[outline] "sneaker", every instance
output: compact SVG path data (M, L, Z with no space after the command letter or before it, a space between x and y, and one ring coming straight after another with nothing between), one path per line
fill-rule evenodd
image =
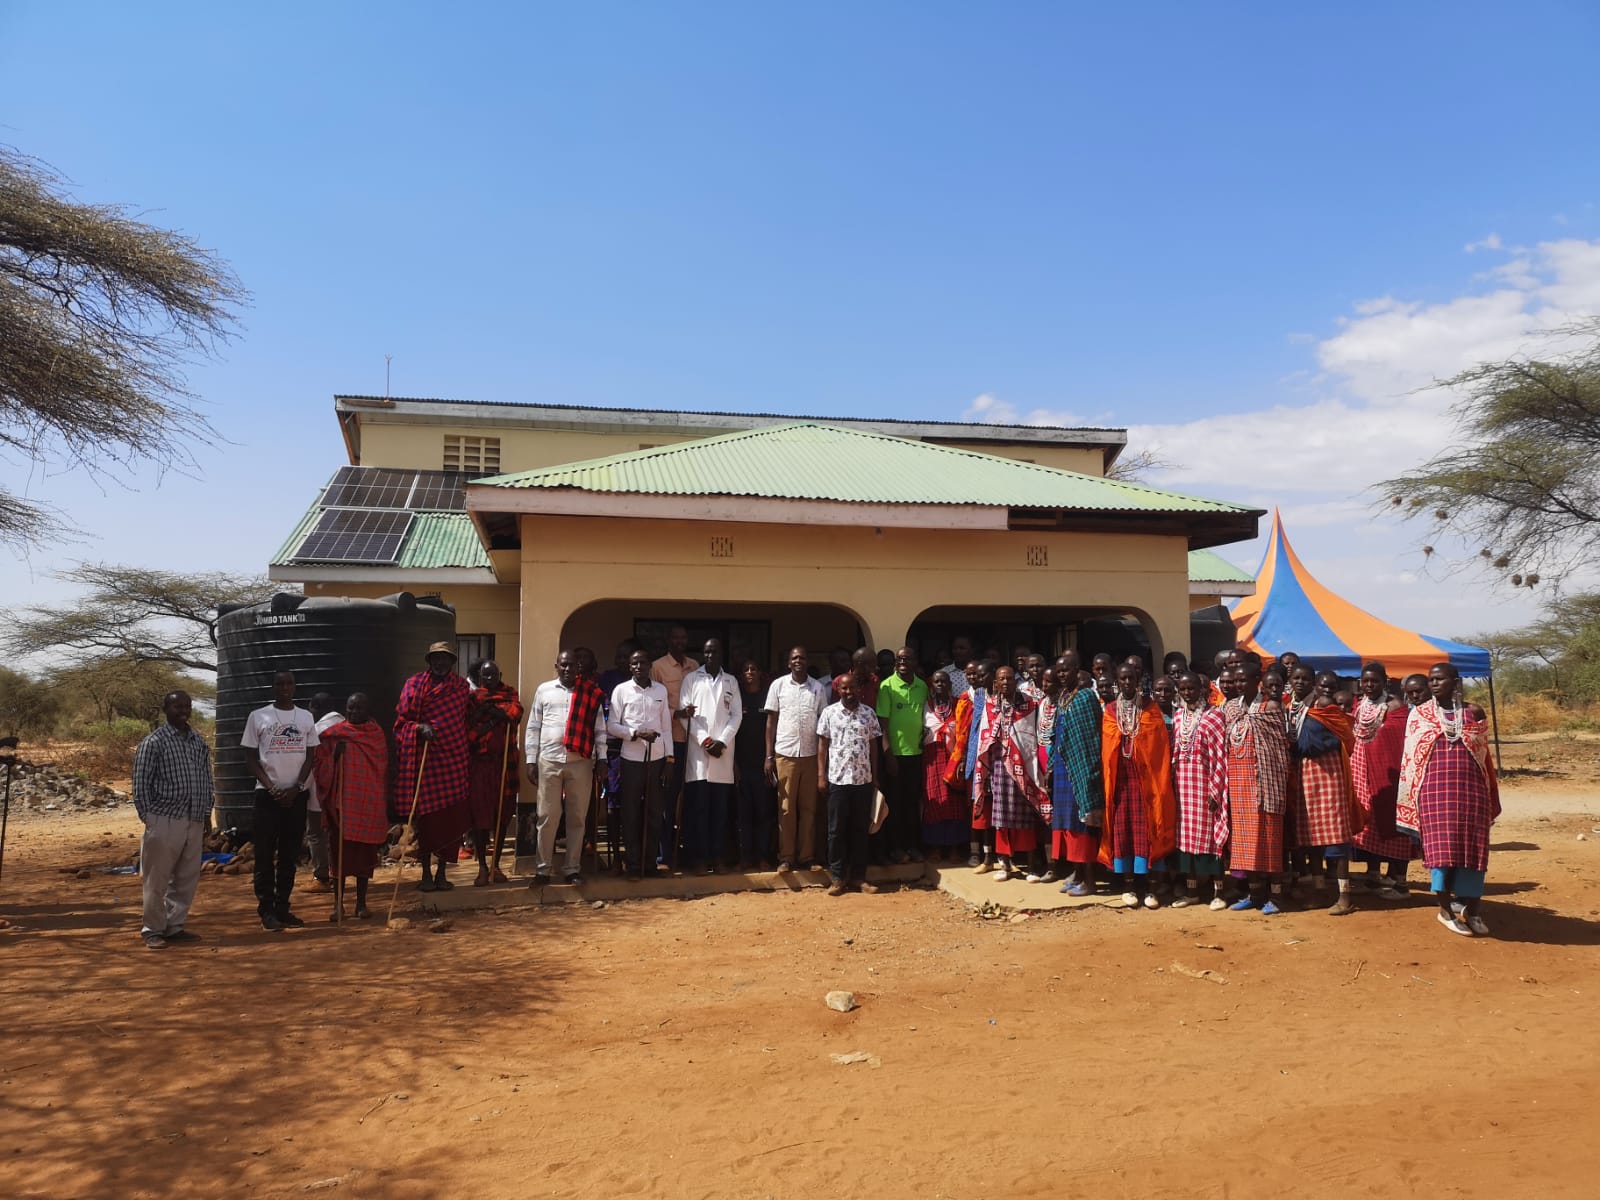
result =
M1045 875L1030 871L1024 877L1025 881L1029 883L1038 883L1045 882Z
M842 882L835 880L827 889L826 894L831 897L836 897L841 896L846 892L846 887Z
M1064 886L1063 889L1071 896L1080 898L1092 896L1094 892L1093 888L1089 883L1081 882L1074 882L1069 886Z
M1472 937L1474 932L1469 925L1457 918L1447 915L1441 911L1436 915L1439 922L1452 932L1464 936Z
M967 865L971 868L975 869L979 868L983 861L982 856L977 854L973 854L968 857Z
M1253 900L1248 896L1240 899L1228 906L1230 911L1249 911L1255 908Z
M303 927L305 924L304 920L288 911L284 911L276 914L277 918L282 925L286 927Z
M788 860L783 860L778 863L777 870L779 874L787 874L794 872L794 866L792 862Z
M285 927L282 921L276 915L269 913L260 918L263 928L268 931L273 932L282 931Z
M306 890L319 894L326 894L333 892L333 886L330 879L322 877L316 877Z
M1012 874L1009 864L1002 861L995 865L993 871L993 878L1000 881L1006 881L1010 879Z
M1269 899L1262 907L1261 912L1265 915L1276 915L1282 911L1275 902Z
M995 864L987 858L980 858L973 866L974 873L984 874L994 869Z
M1208 906L1211 911L1222 911L1228 908L1228 903L1220 896L1216 896L1210 901Z
M1059 878L1053 869L1047 869L1038 879L1038 881L1047 884L1056 882Z
M822 862L814 861L808 864L807 868L810 872L817 873L822 873L826 868Z
M1160 909L1161 905L1160 901L1154 893L1147 893L1143 899L1143 907L1150 910Z
M1389 901L1399 901L1407 898L1407 893L1389 884L1385 884L1375 889L1375 894L1377 898Z
M1126 892L1122 894L1122 903L1125 908L1138 908L1140 904L1139 896L1133 892Z
M180 928L161 935L167 943L188 944L197 943L203 940L201 935Z
M1474 915L1466 918L1466 922L1471 931L1475 936L1486 937L1490 935L1489 927L1480 915Z
M147 949L156 950L165 948L169 945L169 941L160 933L151 932L142 935L144 944Z
M546 874L536 874L532 879L529 885L531 887L538 887L549 886L552 882L552 877Z
M576 886L581 885L583 881L581 874L575 872L569 873L565 876L565 883L569 885ZM709 867L706 873L711 873Z
M1186 908L1195 902L1184 895L1178 895L1170 903L1170 907L1176 909Z

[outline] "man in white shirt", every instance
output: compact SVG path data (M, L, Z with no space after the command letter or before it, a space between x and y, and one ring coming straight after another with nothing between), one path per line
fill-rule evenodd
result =
M652 662L646 650L636 648L627 659L631 677L612 689L607 733L620 744L621 808L625 870L628 880L639 880L647 868L653 873L660 834L664 771L675 762L671 712L666 686L651 680Z
M766 696L766 774L779 796L779 872L793 871L797 856L803 867L817 869L819 857L815 846L817 798L817 722L828 702L829 686L809 676L807 650L802 646L793 646L788 655L789 674L773 681Z
M323 823L315 773L307 781L307 823L306 834L316 886L309 890L326 893L333 890L330 874L329 840ZM323 733L344 720L344 715L335 709L335 701L330 693L318 692L311 699L309 707L319 739Z
M834 684L840 699L825 710L818 724L818 783L828 805L828 853L832 882L827 894L836 897L853 888L866 893L877 892L877 886L865 881L870 826L879 774L881 728L874 712L857 698L855 675L846 675Z
M733 741L742 717L741 689L735 677L723 669L723 647L717 639L707 639L703 649L703 665L685 678L680 692L681 710L687 719L687 759L684 790L684 857L686 869L700 868L707 875L719 870L725 850L735 779Z
M253 711L247 719L242 739L246 760L258 784L255 794L253 840L255 852L253 879L260 920L268 932L305 924L289 910L299 852L305 836L308 798L306 789L314 766L313 751L319 740L312 714L294 704L296 685L294 673L280 670L273 679L273 704Z
M580 675L576 652L562 649L555 663L556 679L540 684L534 695L525 734L526 776L537 788L537 871L530 887L551 884L556 835L563 813L566 821L566 859L564 877L568 884L581 884L581 855L596 761L604 755L606 740L605 718L598 685Z
M675 767L663 796L662 831L659 863L676 864L679 830L677 825L679 801L682 791L687 760L687 714L682 711L681 692L683 681L701 665L687 655L688 633L682 625L675 625L668 631L667 653L652 664L652 679L665 687L673 717L673 734Z
M952 662L939 669L951 679L951 696L957 699L968 691L971 686L964 669L973 657L971 639L965 636L957 636L952 640L951 647Z

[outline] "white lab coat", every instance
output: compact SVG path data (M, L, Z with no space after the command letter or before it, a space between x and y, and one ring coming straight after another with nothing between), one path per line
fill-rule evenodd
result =
M734 783L734 738L742 718L741 688L733 674L725 670L712 679L702 667L685 677L680 693L679 706L695 705L695 713L688 723L688 757L684 777L686 781L704 781L730 785ZM725 748L720 758L712 758L701 744L708 737L721 742Z

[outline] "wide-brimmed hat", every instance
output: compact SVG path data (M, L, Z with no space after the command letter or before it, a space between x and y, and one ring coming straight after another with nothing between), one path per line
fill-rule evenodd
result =
M425 655L425 660L439 653L447 654L452 660L456 660L458 656L450 643L442 641L431 644Z

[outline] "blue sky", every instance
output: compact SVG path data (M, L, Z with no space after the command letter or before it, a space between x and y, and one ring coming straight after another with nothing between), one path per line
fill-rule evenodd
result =
M1419 575L1414 532L1372 522L1360 489L1441 442L1443 397L1407 397L1413 387L1486 356L1514 351L1555 318L1600 311L1600 164L1591 153L1600 11L1593 4L1085 5L484 5L79 5L11 2L0 7L0 139L55 165L85 201L129 203L222 253L254 294L240 338L190 377L228 443L201 454L202 477L101 481L6 463L5 473L98 536L0 564L0 607L62 596L49 572L78 556L188 568L258 569L341 456L331 394L382 390L388 352L395 394L636 406L1124 424L1179 466L1154 481L1203 494L1285 506L1298 549L1326 581L1383 616L1456 636L1518 620L1532 603L1466 580ZM1223 551L1254 567L1255 546Z

